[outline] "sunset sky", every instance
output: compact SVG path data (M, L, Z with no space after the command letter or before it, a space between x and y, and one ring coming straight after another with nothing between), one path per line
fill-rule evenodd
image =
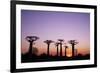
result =
M48 52L47 51L47 45L42 41L48 40L52 40L56 42L58 38L59 39L63 39L65 40L64 44L65 42L69 47L67 51L68 54L66 55L71 55L71 45L67 42L70 40L77 40L79 42L75 47L78 51L78 53L84 54L88 54L90 50L90 14L88 13L71 12L63 12L47 11L43 11L27 10L21 10L21 37L22 41L21 52L24 53L28 52L29 46L29 41L28 43L25 39L26 36L38 36L40 39L36 41L34 47L37 47L39 51L38 55L39 54ZM56 47L53 42L50 46L50 54L55 55L56 53ZM64 46L63 48L63 53L64 51Z

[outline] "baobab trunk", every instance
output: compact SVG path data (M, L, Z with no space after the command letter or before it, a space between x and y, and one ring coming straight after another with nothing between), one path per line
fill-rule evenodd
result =
M60 44L60 56L62 56L62 44Z
M50 44L54 41L50 40L47 40L43 42L47 44L47 56L49 56L49 48Z
M32 46L33 42L30 42L29 50L29 54L32 54Z
M60 56L62 56L62 42L64 42L64 40L62 39L58 39L58 40L60 44Z
M74 49L75 45L79 43L75 40L70 40L69 42L72 46L72 56L74 59L74 52L75 54Z
M47 55L48 57L49 55L49 48L50 44L48 44Z
M75 54L73 53L75 53L74 50L74 44L72 44L72 56L73 58Z
M66 56L67 53L66 52L66 47L65 50L65 58Z
M57 47L57 57L59 52L58 49L58 45Z
M67 54L66 50L67 51L68 46L65 46L65 58Z

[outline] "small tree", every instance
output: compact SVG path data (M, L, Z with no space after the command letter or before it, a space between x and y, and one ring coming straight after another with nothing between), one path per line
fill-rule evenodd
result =
M35 36L27 36L25 39L30 43L29 48L29 52L27 52L31 55L29 56L32 56L32 46L35 41L39 39L39 37Z
M76 43L77 44L79 43L75 40L69 40L71 41L67 41L72 45L72 57L74 57L75 53L74 55L75 52L74 51Z
M64 48L65 46L65 58L67 53L66 52L66 51L68 47L68 46L65 45Z
M58 47L60 43L58 42L56 42L55 45L57 48L57 57L59 53L59 48Z
M58 40L60 44L60 56L62 56L62 42L64 42L64 40L62 39L58 39Z
M54 41L50 40L47 40L43 42L47 44L47 55L49 56L50 44Z

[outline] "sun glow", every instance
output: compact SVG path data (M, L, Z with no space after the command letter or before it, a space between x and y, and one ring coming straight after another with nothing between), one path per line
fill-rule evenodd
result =
M67 54L67 57L72 57L72 55L71 54Z

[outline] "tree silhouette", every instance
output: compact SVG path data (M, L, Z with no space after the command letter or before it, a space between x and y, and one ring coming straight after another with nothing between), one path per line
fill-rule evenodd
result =
M26 39L30 44L29 47L29 52L28 52L31 57L32 55L32 46L34 42L35 41L39 39L39 37L35 36L27 36Z
M57 57L59 53L59 48L58 47L60 43L58 42L55 43L55 44L57 48Z
M36 55L38 53L38 49L35 47L33 47L32 50L32 54Z
M72 45L72 56L73 58L75 54L73 53L75 53L74 50L75 45L79 43L75 40L69 40L71 41L67 41Z
M64 42L64 40L62 39L58 39L58 40L60 44L60 56L62 56L62 42Z
M54 41L50 40L47 40L43 42L47 44L47 54L49 57L49 52L50 44Z
M64 46L65 48L65 58L67 53L66 52L66 51L68 47L69 46Z

